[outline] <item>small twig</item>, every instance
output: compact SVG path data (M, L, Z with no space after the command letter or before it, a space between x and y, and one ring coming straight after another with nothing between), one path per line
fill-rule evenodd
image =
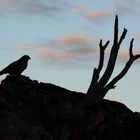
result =
M118 16L116 15L115 19L114 32L114 45L117 44L118 44Z
M102 44L102 39L101 39L99 44L100 50L100 57L99 64L97 69L99 73L100 73L103 67L104 61L104 54L105 50L107 47L110 41L107 41L105 45Z
M123 32L118 43L119 47L120 46L123 40L124 40L127 33L127 29L124 28Z

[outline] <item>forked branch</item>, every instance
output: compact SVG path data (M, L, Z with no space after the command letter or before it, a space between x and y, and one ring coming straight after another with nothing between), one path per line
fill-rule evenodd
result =
M98 73L100 73L103 67L104 61L104 54L105 50L107 47L110 41L107 41L105 45L102 44L102 39L101 39L99 44L100 50L100 58L98 68L97 67Z
M107 47L110 41L107 41L104 46L102 43L102 39L101 39L99 44L100 52L100 56L99 61L98 68L94 68L92 79L91 84L87 92L88 94L92 94L93 93L93 89L94 91L97 87L98 79L99 79L99 75L103 67L104 61L104 56L105 50Z
M107 91L113 88L115 88L115 84L122 78L123 78L128 71L131 66L136 59L140 58L140 54L136 55L134 55L132 50L133 48L133 43L134 39L132 39L130 43L129 51L129 55L130 57L122 71L119 73L121 74L119 74L107 85L106 86L104 89L105 92L109 92Z
M113 72L116 62L116 61L118 54L119 49L122 42L126 35L127 31L125 28L119 40L118 42L118 19L117 15L115 19L114 32L114 41L110 54L110 56L107 67L103 75L99 81L99 87L103 88L107 83L111 76Z

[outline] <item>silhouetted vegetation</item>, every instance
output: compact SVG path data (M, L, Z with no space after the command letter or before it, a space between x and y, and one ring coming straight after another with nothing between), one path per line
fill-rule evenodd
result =
M118 17L117 15L115 19L114 32L114 39L112 47L110 53L110 55L107 66L105 70L105 71L101 77L100 78L100 73L103 67L104 61L104 54L105 50L107 47L110 41L107 41L104 46L102 43L102 41L101 39L99 44L100 50L100 58L98 68L95 68L94 71L91 83L89 88L87 92L87 101L85 102L86 106L88 106L92 105L102 99L107 93L110 89L114 89L115 88L115 84L122 78L123 78L128 71L131 66L136 59L140 58L140 54L134 55L133 52L133 43L134 39L132 38L131 42L130 40L129 53L129 59L126 64L125 66L119 74L115 77L108 83L109 80L112 75L116 62L116 61L120 47L120 46L125 38L127 31L128 30L124 28L124 29L119 39L118 34Z

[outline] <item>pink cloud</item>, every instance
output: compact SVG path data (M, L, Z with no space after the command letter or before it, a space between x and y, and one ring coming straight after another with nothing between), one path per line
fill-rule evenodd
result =
M96 39L91 37L87 35L75 34L71 34L57 39L49 42L45 44L40 43L36 43L32 44L31 43L25 44L11 44L5 48L10 51L12 50L20 52L31 52L33 53L35 57L40 58L41 62L43 59L43 63L45 61L50 62L53 64L60 63L64 63L72 64L73 62L82 63L86 60L88 61L92 59L93 61L93 57L98 55L98 45L96 50L95 45Z
M109 17L113 16L117 14L122 15L133 14L140 13L139 10L139 6L138 6L140 3L138 0L131 1L125 0L121 1L123 0L113 0L108 7L104 7L101 9L96 9L96 10L91 8L91 7L84 5L81 4L75 5L72 7L77 11L78 11L79 14L83 16L87 19L93 21L98 21L103 20ZM93 3L94 5L94 0Z
M57 64L59 65L64 64L63 66L67 65L80 64L84 65L84 66L94 61L98 62L99 56L99 47L98 45L99 43L96 38L85 35L74 34L70 34L72 35L65 36L61 38L57 39L45 44L38 43L30 44L14 44L8 47L7 49L12 49L23 52L24 51L31 52L33 53L36 60L41 60L42 62L46 62L52 65L56 65ZM119 62L122 62L125 58L125 60L129 59L129 50L124 50L120 49L118 58L119 60ZM107 57L107 59L110 53L110 49L108 48L107 48L105 53ZM134 54L136 54L140 53L139 51L135 51L134 49Z
M100 20L110 16L113 15L112 9L108 8L106 11L106 9L102 10L93 10L86 6L81 4L73 6L76 10L86 18L90 20Z
M54 40L54 45L60 46L73 45L85 45L89 44L93 42L93 39L91 37L83 35L78 35L72 34L74 35L69 35L61 38L55 41Z
M128 50L121 50L120 48L118 55L119 60L120 59L124 58L128 58L129 60L129 47ZM135 55L140 54L140 50L133 50L133 54ZM108 55L109 57L110 53L110 49L107 49L106 51L106 55Z
M135 35L135 39L138 41L140 41L140 33L138 33Z
M91 51L81 52L80 51L74 52L60 51L60 50L52 48L45 48L41 50L39 54L39 58L42 60L46 60L47 61L52 63L50 64L58 63L56 64L63 63L72 64L73 62L76 63L74 62L80 63L84 63L83 59L84 60L87 60L86 64L87 62L88 64L88 60L92 58L93 61L94 56L97 56L98 55L98 51L94 49L89 50Z
M49 62L51 62L51 64L58 64L62 63L71 64L71 62L76 62L78 65L78 63L81 64L81 63L85 64L90 62L94 63L93 62L95 59L98 63L99 54L99 50L98 46L97 48L94 48L94 47L90 49L85 51L70 51L70 52L68 51L60 50L56 48L45 48L41 49L39 53L39 57L41 60L45 60ZM129 58L129 50L120 50L118 55L118 59L119 61L117 62L124 62L124 61L126 62ZM106 56L108 57L110 55L110 51L111 50L107 49L105 55ZM140 51L134 51L134 54L140 54Z
M129 58L129 50L120 50L119 54L119 58L126 57L124 58Z
M99 52L95 49L94 45L95 43L91 37L84 35L73 35L66 36L58 39L51 42L48 47L42 48L41 49L39 53L39 57L44 60L47 60L53 62L64 62L79 61L79 62L84 59L90 59L90 57L94 57Z
M87 12L86 16L88 19L93 20L102 19L110 16L114 14L110 11L93 11L88 13Z

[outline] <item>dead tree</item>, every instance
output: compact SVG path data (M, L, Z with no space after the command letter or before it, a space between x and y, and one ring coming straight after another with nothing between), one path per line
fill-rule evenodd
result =
M109 82L108 82L110 79L112 75L116 62L119 50L120 47L122 42L125 38L127 31L128 30L124 28L124 29L120 37L118 35L118 18L117 14L115 18L114 31L114 39L113 44L111 49L109 58L107 66L102 76L100 76L100 74L104 64L104 54L106 49L109 44L110 41L107 41L104 46L101 38L99 45L100 51L100 55L98 67L94 69L92 78L91 83L87 92L86 98L82 102L82 106L83 104L85 108L86 107L93 105L97 102L101 100L107 93L110 89L114 89L116 86L115 84L122 78L124 77L133 63L133 62L139 58L140 58L140 54L134 55L133 52L133 43L134 39L132 38L131 42L130 40L129 53L129 59L124 67L120 73Z

